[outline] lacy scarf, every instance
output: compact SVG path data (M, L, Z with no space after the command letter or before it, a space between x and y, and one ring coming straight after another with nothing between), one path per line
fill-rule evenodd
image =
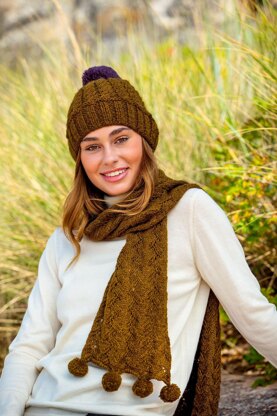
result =
M152 393L153 389L151 379L162 381L166 384L161 390L160 397L164 402L172 402L180 398L181 392L177 384L171 384L171 353L168 333L167 304L168 299L167 292L167 214L173 208L188 189L196 187L201 188L196 184L190 184L184 181L170 179L160 169L153 194L147 206L141 213L131 216L113 212L108 208L97 215L93 215L85 230L85 235L94 241L110 240L120 237L126 236L126 242L118 257L116 266L107 286L97 314L80 356L70 361L68 365L69 371L76 376L84 376L88 371L88 363L91 362L107 370L102 379L103 388L109 392L117 390L121 386L121 373L130 373L137 378L132 388L133 392L142 398ZM220 347L218 317L218 302L211 292L209 299L200 339L197 358L197 378L194 374L194 385L187 388L179 403L176 414L182 414L189 400L194 402L193 407L201 406L201 413L191 413L196 415L209 416L215 414L218 403L220 376ZM134 190L129 198L137 197L139 190ZM193 391L193 400L190 396ZM203 404L206 409L203 413Z

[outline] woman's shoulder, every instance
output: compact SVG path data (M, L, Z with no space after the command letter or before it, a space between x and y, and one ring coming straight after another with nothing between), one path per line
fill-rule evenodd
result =
M54 249L65 247L69 247L72 245L67 237L64 232L62 228L63 227L57 227L52 233L49 237L47 242L47 246L50 246L56 248Z
M194 205L197 201L197 204L202 204L206 202L210 202L213 201L215 202L211 197L204 189L200 188L195 184L195 186L190 188L185 191L183 195L180 199L179 201L179 205L183 206ZM194 185L193 183L190 183L190 185Z
M187 190L180 199L176 207L176 208L184 213L184 212L196 215L215 215L222 214L226 215L225 213L218 203L210 196L208 192L201 188L196 187L192 187Z

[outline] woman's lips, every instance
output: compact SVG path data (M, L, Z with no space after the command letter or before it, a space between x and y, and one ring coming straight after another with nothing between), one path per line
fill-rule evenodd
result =
M117 175L113 176L109 176L102 174L103 177L105 181L110 182L115 182L119 181L124 178L127 174L128 172L128 168L124 170L125 171Z

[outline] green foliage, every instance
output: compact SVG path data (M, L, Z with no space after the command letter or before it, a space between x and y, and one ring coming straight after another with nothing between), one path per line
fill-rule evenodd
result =
M261 289L263 294L266 296L270 303L274 304L277 308L277 296L276 292L273 288L269 287L267 288L263 288Z
M259 363L263 362L264 359L262 355L261 355L252 347L251 347L248 353L244 355L244 359L250 364L259 364Z
M217 193L216 198L223 208L229 213L229 217L243 245L247 260L254 274L258 276L264 286L273 287L276 282L275 268L276 248L275 234L276 232L276 188L274 174L274 169L273 152L265 154L262 150L254 150L246 157L244 157L242 164L234 163L226 163L223 169L216 173L210 176L208 182L211 189L220 189L220 194Z
M247 259L252 270L265 287L276 287L275 259L276 255L276 204L277 200L276 187L276 145L277 117L277 87L276 80L277 74L273 67L276 59L269 49L266 59L250 50L249 54L250 62L245 62L246 68L254 63L251 74L252 96L252 112L238 129L230 124L230 130L228 134L228 146L222 144L222 139L218 136L211 147L213 155L218 164L214 169L209 169L209 174L206 183L210 187L215 198L227 212L244 247Z
M255 370L259 370L264 374L260 377L259 377L253 382L252 387L266 386L267 385L271 384L277 380L277 369L267 362L264 362L264 358L252 347L251 346L248 353L244 355L244 359L251 365L254 365Z

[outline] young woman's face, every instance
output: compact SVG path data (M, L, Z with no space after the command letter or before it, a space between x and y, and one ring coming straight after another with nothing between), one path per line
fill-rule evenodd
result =
M106 194L112 196L123 194L132 189L140 170L143 151L142 144L142 137L133 130L125 126L117 125L108 126L92 131L85 136L80 145L81 149L81 162L88 177L92 183Z

